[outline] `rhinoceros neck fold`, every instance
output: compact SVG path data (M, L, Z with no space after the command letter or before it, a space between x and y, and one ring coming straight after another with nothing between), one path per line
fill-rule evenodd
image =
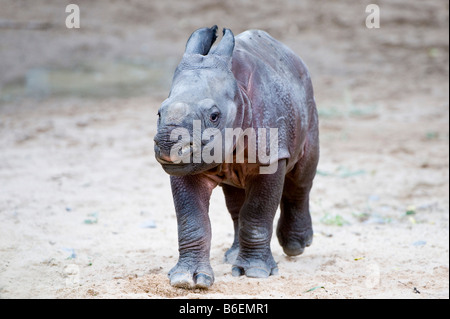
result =
M234 128L240 127L244 130L251 127L252 121L252 114L251 101L244 87L239 83L237 83L238 87L238 92L236 102L236 118Z

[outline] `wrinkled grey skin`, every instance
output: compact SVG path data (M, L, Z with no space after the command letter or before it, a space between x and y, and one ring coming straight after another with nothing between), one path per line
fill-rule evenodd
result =
M155 139L155 156L170 177L178 224L179 252L179 261L168 274L172 286L187 288L208 288L214 283L214 275L209 260L210 254L211 228L208 214L211 191L218 185L223 188L227 207L234 223L235 237L232 245L225 255L225 261L231 263L233 276L266 277L278 273L277 265L271 253L270 244L274 216L279 204L282 212L275 232L286 255L293 256L301 254L312 241L313 233L309 208L309 196L319 157L318 120L310 76L304 63L288 48L263 31L255 30L247 31L235 37L230 30L224 29L223 38L217 46L210 48L216 39L217 27L198 29L189 38L183 58L175 72L169 97L163 102L159 111L158 129ZM170 156L170 148L176 143L169 138L173 129L183 127L192 132L194 120L201 120L202 128L215 127L222 131L226 128L278 128L278 164L275 174L259 174L259 163L184 163L176 164ZM191 153L196 146L190 142L184 149Z

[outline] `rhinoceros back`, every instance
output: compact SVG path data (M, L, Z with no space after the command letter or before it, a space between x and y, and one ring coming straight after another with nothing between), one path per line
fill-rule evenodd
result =
M245 90L251 101L252 115L252 126L256 128L278 128L279 146L278 159L288 158L288 170L301 156L308 137L308 131L316 126L317 117L312 86L308 70L302 60L286 46L272 37L266 32L258 30L250 30L235 36L236 43L233 55L232 70L240 87Z

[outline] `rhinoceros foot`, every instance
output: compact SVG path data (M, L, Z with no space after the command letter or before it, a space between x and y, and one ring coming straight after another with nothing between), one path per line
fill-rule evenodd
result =
M272 275L278 275L278 268L276 263L270 251L266 254L261 254L258 256L245 257L241 252L238 256L232 267L232 275L236 277L244 275L251 278L266 278Z
M181 262L179 261L176 266L172 268L168 275L170 280L170 284L174 287L188 289L193 289L198 288L203 289L207 289L213 285L214 281L214 276L212 268L209 264L196 264L188 262Z

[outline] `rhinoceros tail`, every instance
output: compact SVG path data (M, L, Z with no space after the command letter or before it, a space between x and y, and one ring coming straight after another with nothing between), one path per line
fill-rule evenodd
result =
M188 40L186 45L185 54L196 54L207 55L213 44L217 38L217 34L216 33L218 28L216 24L210 28L202 28L197 30L193 32Z

